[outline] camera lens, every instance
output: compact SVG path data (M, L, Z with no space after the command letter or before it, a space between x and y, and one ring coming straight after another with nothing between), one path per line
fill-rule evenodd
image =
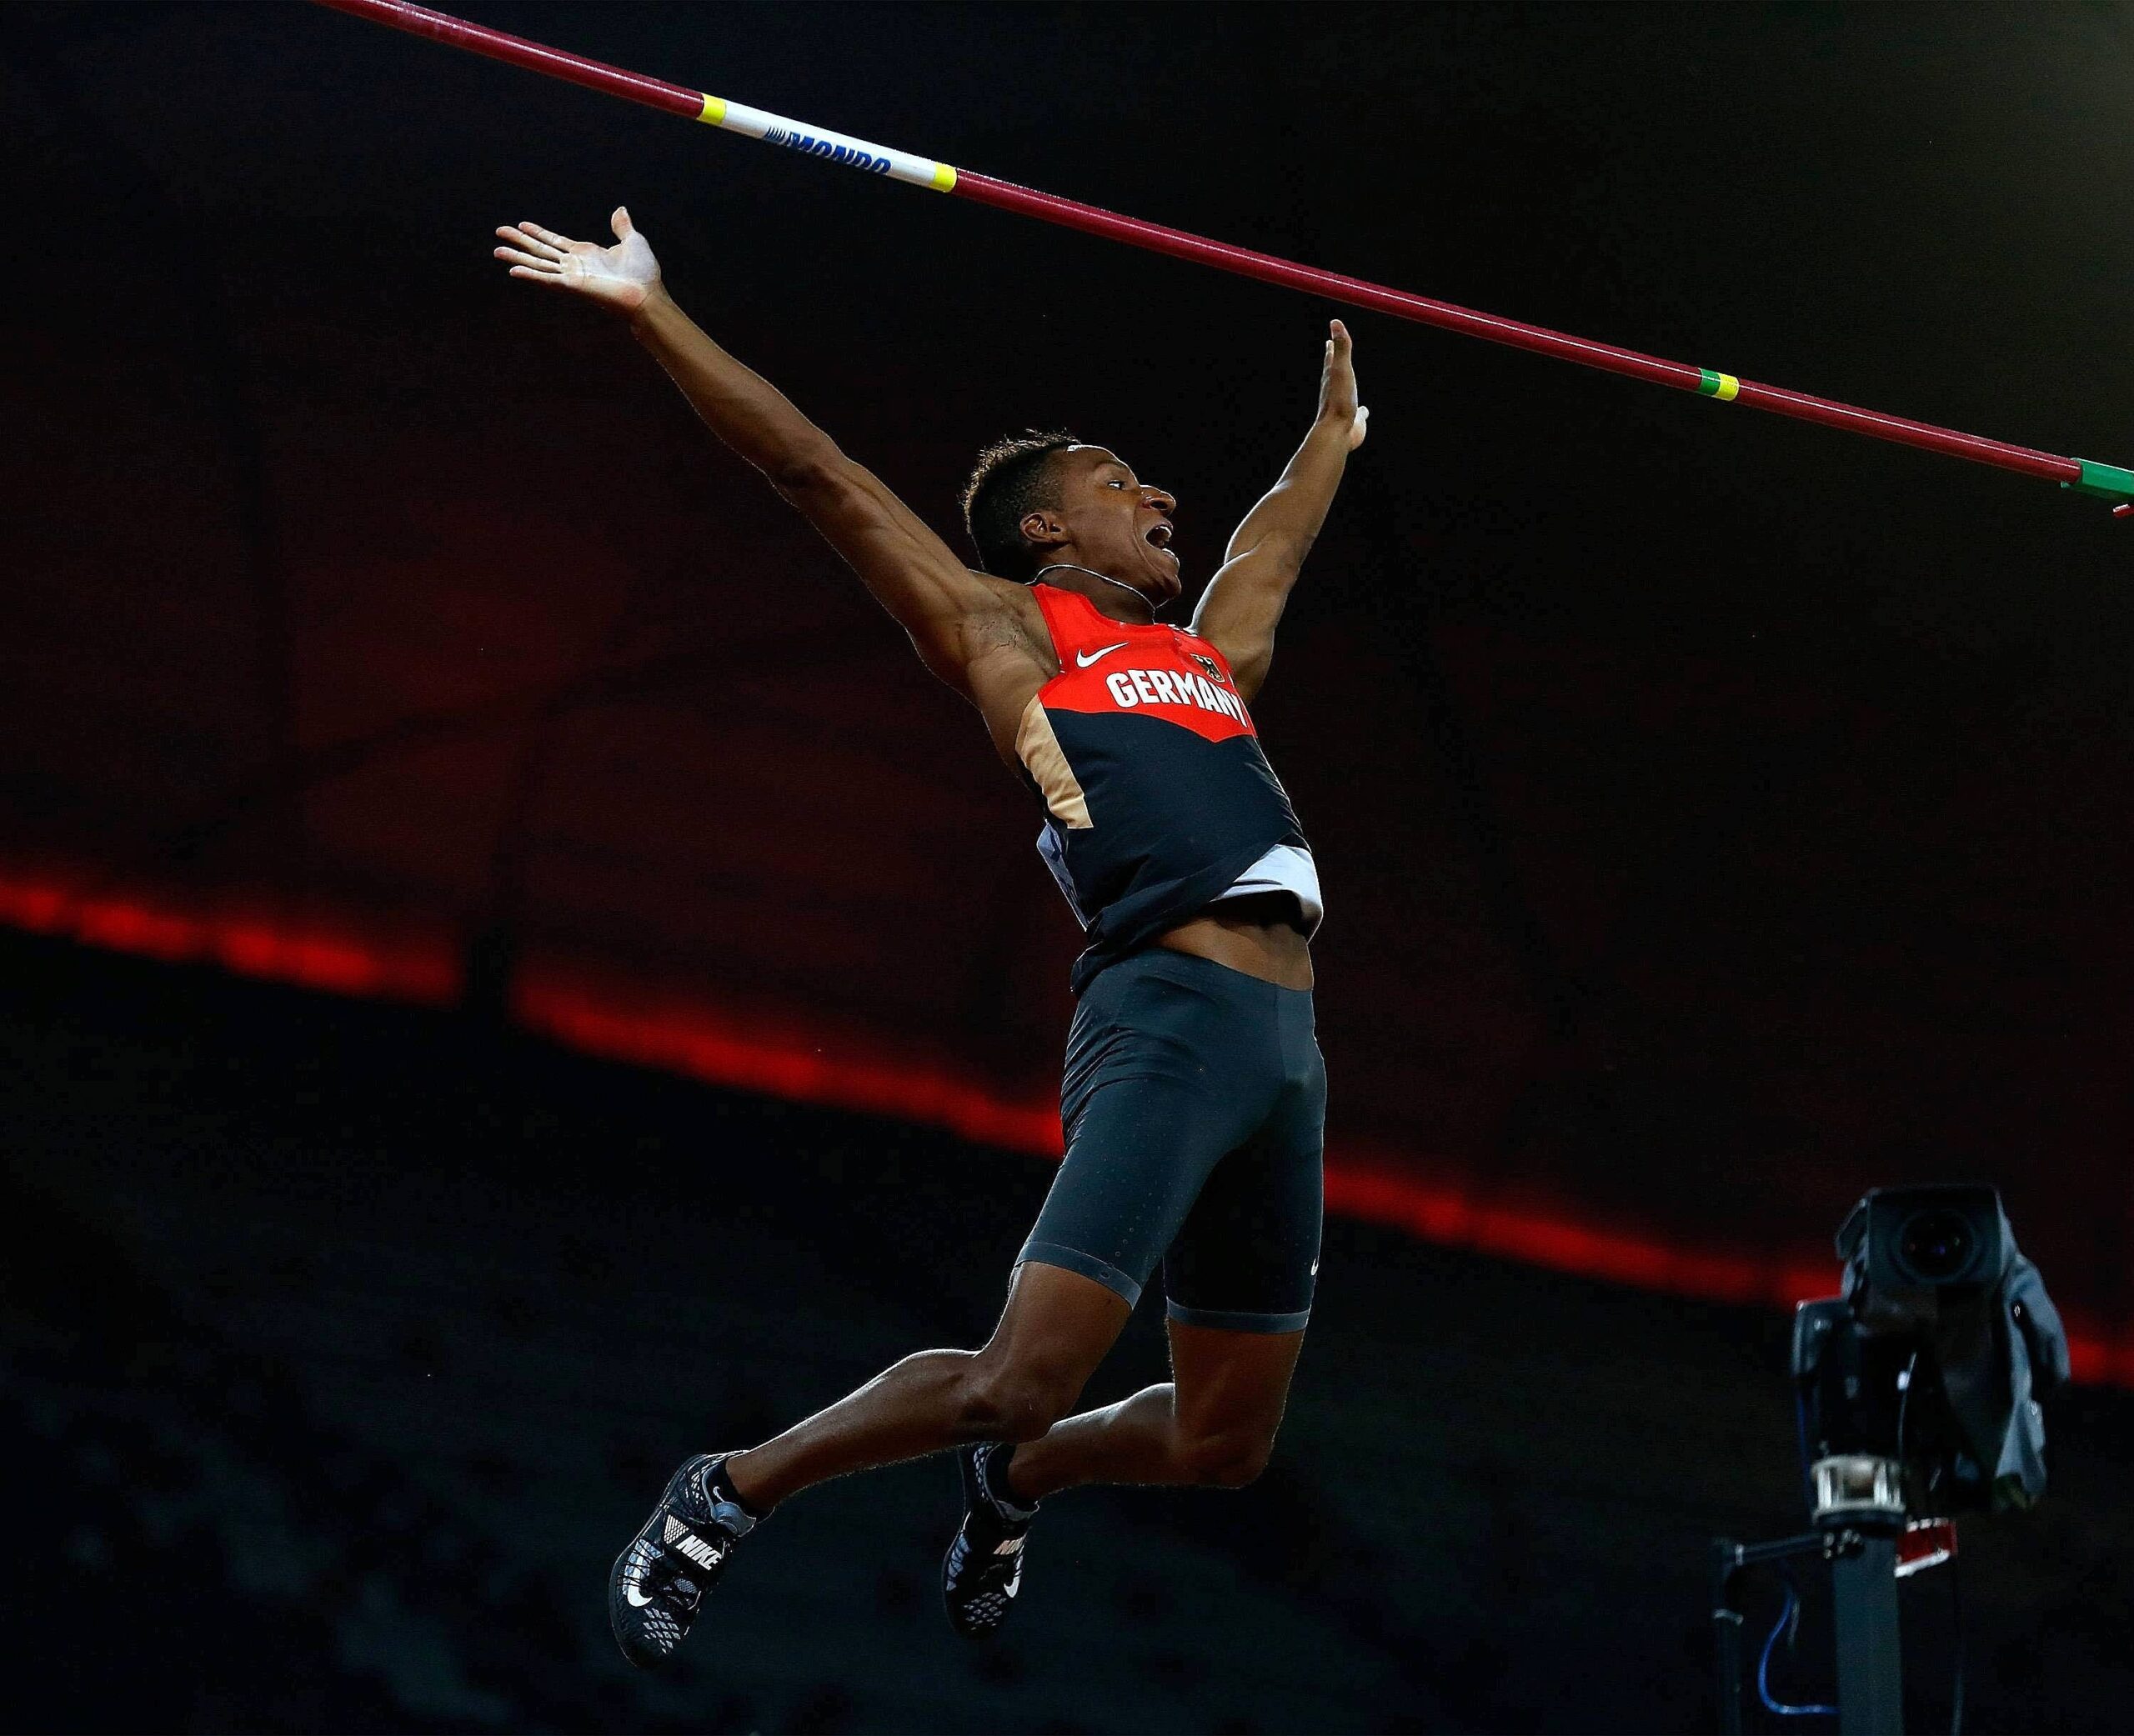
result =
M1924 1283L1947 1282L1960 1274L1970 1263L1976 1243L1971 1228L1961 1213L1944 1206L1921 1210L1904 1222L1899 1234L1900 1263L1915 1277Z

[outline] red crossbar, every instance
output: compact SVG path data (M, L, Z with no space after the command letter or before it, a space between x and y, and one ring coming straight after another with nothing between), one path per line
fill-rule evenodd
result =
M2049 480L2114 501L2116 513L2134 511L2134 473L1748 380L1481 312L1139 219L971 172L924 164L941 171L932 184L956 196L1255 279L1617 374ZM402 0L315 0L318 4L669 113L734 128L727 104L704 94L489 28ZM751 119L776 123L769 133L739 125L750 136L879 170L899 153L750 110Z

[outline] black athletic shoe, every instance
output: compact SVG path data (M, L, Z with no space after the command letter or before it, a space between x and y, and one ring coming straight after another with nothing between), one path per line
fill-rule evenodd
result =
M989 1443L963 1447L957 1453L967 1508L963 1523L944 1562L944 1601L950 1623L959 1634L969 1638L992 1633L1005 1620L1020 1586L1025 1538L1037 1510L1006 1507L989 1493L985 1484L985 1463L999 1444Z
M664 1663L687 1633L704 1600L721 1573L730 1549L757 1522L732 1501L719 1498L709 1484L726 1455L700 1455L686 1461L675 1473L649 1520L614 1564L609 1581L609 1603L612 1630L627 1659L640 1669Z

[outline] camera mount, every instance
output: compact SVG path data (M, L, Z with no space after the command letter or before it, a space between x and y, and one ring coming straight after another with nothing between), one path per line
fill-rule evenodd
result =
M1712 1557L1712 1602L1721 1731L1734 1736L1742 1729L1740 1578L1750 1568L1815 1554L1829 1564L1834 1602L1839 1724L1842 1736L1901 1736L1903 1710L1897 1579L1954 1558L1954 1518L1960 1511L2029 1508L2046 1488L2041 1398L2068 1378L2066 1338L2035 1266L2017 1252L1997 1190L1976 1184L1874 1189L1853 1207L1836 1238L1845 1270L1841 1296L1797 1304L1791 1356L1813 1530L1763 1543L1716 1539Z

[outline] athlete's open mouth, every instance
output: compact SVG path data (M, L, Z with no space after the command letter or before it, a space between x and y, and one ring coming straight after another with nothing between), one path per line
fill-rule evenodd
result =
M1160 521L1145 533L1145 539L1159 550L1168 550L1174 527L1167 521Z

